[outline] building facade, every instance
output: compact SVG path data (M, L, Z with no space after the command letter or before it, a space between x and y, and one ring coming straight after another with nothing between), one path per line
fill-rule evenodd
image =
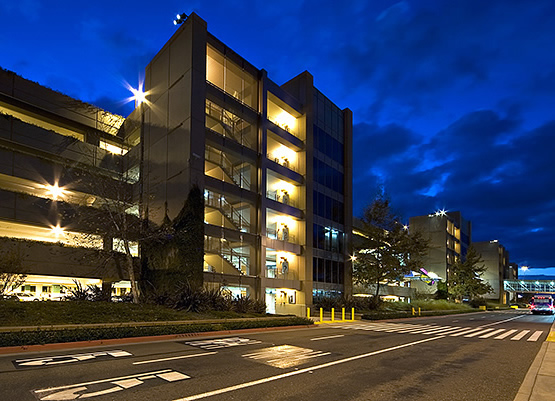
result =
M98 249L112 250L118 247L118 241L93 235L91 230L68 218L73 207L97 208L103 196L90 186L93 176L118 181L124 164L124 140L118 135L125 119L84 103L27 80L10 71L0 70L0 249L3 258L15 251L24 258L23 271L29 274L22 288L14 288L14 292L26 292L42 299L55 299L63 296L64 288L75 288L77 280L82 286L112 283L116 296L128 290L129 284L121 270L112 262L105 259ZM130 194L132 184L128 183L123 190Z
M449 277L452 266L457 260L464 260L472 238L472 226L471 222L464 219L460 212L441 212L428 215L411 217L409 220L409 226L411 231L419 231L430 241L428 254L424 263L425 268L431 276L449 284ZM429 281L414 280L412 285L418 292L427 293L434 293L438 288L435 284L438 280Z
M73 147L62 150L82 164L82 169L114 167L129 183L134 202L128 210L154 224L162 224L165 218L174 219L180 212L192 188L199 187L204 197L204 255L203 278L207 285L224 287L232 293L266 301L268 312L304 314L314 294L351 293L351 264L349 256L352 227L352 115L349 109L341 110L313 85L313 76L304 72L280 86L208 32L206 22L193 13L180 26L145 69L144 100L126 120L68 98L34 84L30 92L46 92L41 98L31 96L22 100L34 111L26 114L36 116L46 110L50 113L42 119L47 122L59 119L61 128L51 133L37 132L32 122L22 117L16 92L2 82L2 105L14 109L9 112L10 124L16 119L30 137L40 137L42 148L25 143L26 139L10 137L5 144L13 152L22 152L31 166L43 157L43 148L57 148L62 141L71 142ZM15 204L14 198L23 193L12 182L18 175L13 161L3 180L10 199L2 204ZM85 194L78 202L86 202L87 192L51 175L43 180L63 190L67 201L78 199L67 195L70 190ZM27 218L43 219L42 214L22 211L4 216L7 224L19 224ZM36 170L64 171L76 164L65 159L48 167L37 166ZM87 112L64 110L53 100L57 96L66 103L73 103ZM47 272L62 277L72 268L61 265ZM41 228L52 231L51 227L69 227L72 222L51 222ZM102 238L102 247L117 247L117 239ZM8 82L15 74L6 73L2 80ZM57 204L60 200L43 194L49 201ZM7 228L0 236L14 237ZM51 126L44 126L41 131L52 130ZM75 275L90 277L83 271ZM23 238L32 241L33 233ZM17 77L23 86L27 81Z
M481 257L486 270L482 275L482 279L489 283L492 287L494 291L485 295L486 298L495 300L501 303L509 303L508 294L504 289L504 280L514 280L514 270L509 265L509 252L496 240L491 241L475 242L472 244Z

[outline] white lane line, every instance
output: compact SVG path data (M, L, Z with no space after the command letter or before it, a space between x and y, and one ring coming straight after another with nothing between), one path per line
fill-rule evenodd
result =
M488 338L500 333L506 330L504 329L498 329L483 335L478 338Z
M505 338L518 331L519 330L513 329L512 329L494 338L494 339L498 339L500 340Z
M464 335L464 337L469 338L475 337L475 336L486 333L493 330L493 329L489 328L491 329L486 329L478 331L479 332L474 332L470 334Z
M529 330L524 330L515 336L511 338L511 340L516 341L520 340L521 339L527 334L531 331Z
M174 400L175 401L191 401L209 397L265 383L317 370L356 360L403 348L419 344L444 338L444 336L439 336L405 344L351 357L297 370L274 376L269 377L224 388Z
M526 340L532 342L533 342L537 341L543 332L544 331L536 331Z
M332 335L334 336L330 336L314 338L310 339L312 341L316 341L328 339L344 337L344 335Z
M486 327L499 324L510 321L524 317L524 315L520 315L522 316L519 316L511 318L496 322L491 323L489 324L479 326L481 327Z
M146 375L155 375L167 373L172 372L172 369L165 369L163 370L150 372L137 374L121 377L107 379L88 382L71 385L50 388L35 390L34 393L40 393L48 391L52 391L77 387L90 385L95 384L110 382L128 379L134 379L138 377L142 377Z
M201 356L217 354L217 352L205 352L207 353L203 353L184 355L180 356L163 358L159 359L151 360L140 361L132 363L134 365L153 363L165 361L181 359L197 357Z

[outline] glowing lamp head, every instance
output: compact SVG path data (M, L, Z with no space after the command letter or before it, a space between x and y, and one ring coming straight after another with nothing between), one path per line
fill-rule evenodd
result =
M58 182L53 185L47 185L46 188L49 193L49 194L54 200L58 200L58 199L63 197L65 192L66 191L62 188L58 186Z
M180 14L177 14L175 20L173 22L174 25L177 25L183 23L187 17L188 16L184 13Z
M64 235L64 231L63 228L61 228L59 224L56 226L51 228L52 234L57 238Z
M135 105L137 106L141 104L146 101L146 94L147 93L143 92L143 89L141 84L138 89L130 88L132 93L133 93L133 100L135 100Z

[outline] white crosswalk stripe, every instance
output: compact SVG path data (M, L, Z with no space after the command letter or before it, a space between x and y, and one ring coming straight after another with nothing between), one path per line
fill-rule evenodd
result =
M523 330L523 331L511 338L511 340L516 341L520 340L521 339L527 334L531 331L529 330Z
M504 329L498 329L496 330L491 332L483 335L478 338L488 338L500 333L506 330Z
M481 331L476 331L472 333L466 335L463 337L471 338L479 335L482 334L492 331L494 329L489 328L488 329L480 330Z
M537 341L543 332L541 331L535 331L534 334L533 334L529 337L527 341L532 342Z
M434 324L420 324L381 322L355 323L338 323L330 324L328 327L338 328L346 330L360 330L390 333L432 335L441 335L453 337L475 338L482 339L492 339L500 340L509 339L513 341L518 341L525 338L529 342L536 342L541 338L544 331L540 330L536 331L527 338L526 338L531 332L531 330L508 329L500 328L470 327L451 326L447 325L443 326Z
M495 339L503 339L518 331L518 330L513 329L508 331L507 332L500 335L494 338Z

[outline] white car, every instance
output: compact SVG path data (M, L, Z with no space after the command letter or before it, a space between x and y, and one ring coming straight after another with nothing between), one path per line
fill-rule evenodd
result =
M38 296L32 293L18 293L14 294L19 300L20 301L24 302L29 301L41 301L42 299Z

